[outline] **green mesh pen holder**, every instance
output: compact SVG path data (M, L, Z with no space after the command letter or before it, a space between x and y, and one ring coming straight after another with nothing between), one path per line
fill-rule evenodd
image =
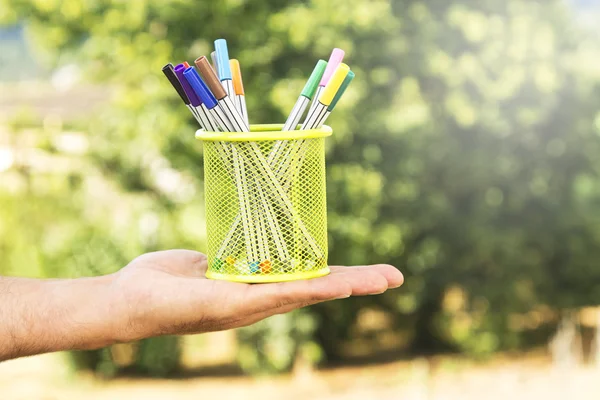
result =
M207 132L200 130L195 135L204 144L205 200L209 263L207 278L246 282L274 282L313 278L328 274L325 165L324 148L325 137L330 136L333 131L327 126L314 130L282 132L282 125L253 125L249 133L231 132Z

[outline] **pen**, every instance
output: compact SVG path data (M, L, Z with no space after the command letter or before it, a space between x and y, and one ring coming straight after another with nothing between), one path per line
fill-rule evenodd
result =
M234 98L235 94L233 86L231 70L229 60L228 50L227 43L225 39L218 39L214 41L216 55L217 65L218 70L217 71L218 76L227 94L230 98Z
M249 253L250 259L254 262L257 258L256 248L255 243L252 239L252 233L255 231L253 222L250 217L249 212L250 209L248 195L246 175L246 169L244 160L239 154L235 146L218 145L217 149L226 166L230 152L233 160L233 176L240 205L240 211L242 225L246 248ZM233 131L229 129L230 123L219 106L217 100L193 67L189 67L183 74L187 81L203 102L212 114L214 118L225 131ZM224 244L223 248L235 234L235 230L228 235L229 239ZM219 251L218 258L221 259L222 251Z
M192 106L189 98L182 86L182 85L174 71L174 67L171 63L167 63L162 69L163 73L170 82L180 97L202 128L206 129L195 108Z
M337 92L344 80L350 70L347 64L341 63L336 69L331 78L317 100L312 102L316 104L316 105L313 109L309 111L308 115L301 128L303 130L311 129L315 128L318 121L323 117Z
M221 130L228 132L233 131L233 127L227 117L218 105L216 98L208 88L203 80L199 76L197 71L192 67L185 69L183 75L192 88L195 93L199 96L210 114Z
M188 63L187 62L179 64L173 69L178 78L184 90L187 94L190 100L192 106L195 108L205 130L214 131L218 130L218 127L215 123L213 119L210 115L203 102L198 96L190 85L188 81L184 76L184 72L187 68L184 66Z
M240 112L247 126L249 126L249 122L245 99L245 95L239 61L236 59L230 59L230 67L232 74L233 85L235 94L235 102L236 106Z
M294 106L287 119L282 131L290 131L295 130L309 103L315 94L318 84L321 79L327 65L327 63L323 60L319 60L313 70ZM268 157L268 160L271 165L278 162L281 155L283 154L284 148L288 146L288 141L277 141L274 145Z
M286 212L290 213L292 218L296 221L304 239L306 240L312 250L318 257L322 257L323 253L306 227L299 217L294 207L274 173L265 156L261 151L257 143L251 141L248 145L253 156L251 162L260 172L260 177L264 182L273 195L273 197L283 208ZM206 57L202 56L197 59L195 63L205 81L198 79L200 84L211 94L212 98L216 100L226 118L235 128L229 132L248 132L249 129L219 82ZM219 47L217 47L217 53L220 72L223 68L222 59L219 55ZM207 103L207 107L212 110L220 109L215 106L211 108ZM235 159L240 153L233 154ZM235 223L231 229L236 229ZM196 89L193 82L192 86Z
M219 106L230 122L232 127L231 132L249 132L249 128L246 124L241 115L220 83L214 71L205 56L202 56L195 60L195 63L203 80L216 99ZM219 68L222 69L222 61L219 57ZM229 71L229 63L227 59L227 66ZM228 82L232 82L230 78Z
M212 51L214 52L211 52L211 56L212 64L214 71L218 73L218 62L216 54L216 51Z
M238 200L240 203L240 212L242 219L242 225L246 244L246 248L249 253L250 262L249 263L251 270L254 263L257 263L258 256L255 243L252 236L255 231L253 221L250 217L249 213L250 207L248 195L245 164L243 158L239 156L234 145L230 147L233 156L234 172L234 176L236 183L238 196Z
M324 123L329 116L344 93L352 80L354 79L355 75L353 71L349 71L337 92L328 107L326 112L320 120L316 123L316 128L320 128Z
M252 216L255 220L254 222L257 227L256 233L257 233L258 248L259 262L251 265L250 264L251 272L258 272L258 268L265 262L270 261L270 256L268 240L266 237L266 224L264 221L265 218L271 218L261 215L260 203L258 197L254 195L252 201L250 202L252 209L254 212ZM255 175L254 180L254 186L255 192L261 193L262 189L260 185L260 181Z
M316 94L313 98L313 102L309 108L309 112L313 110L317 105L317 101L332 75L338 66L343 60L345 53L342 49L334 48L332 52L328 61L327 66L319 84Z
M337 68L322 94L315 109L310 113L302 127L302 130L319 128L332 111L339 100L354 77L354 73L350 71L347 65L342 63ZM281 162L277 162L278 168L276 175L282 178L284 189L287 191L291 184L291 178L294 174L294 171L303 159L306 152L306 142L303 140L292 145L287 153L280 158Z
M286 121L282 131L288 131L295 130L309 103L317 91L318 83L321 80L328 63L323 60L319 60L313 70L301 93L296 102Z
M207 61L206 57L201 57L196 61L199 71L204 74L206 81L202 80L195 69L191 67L185 71L184 75L194 89L202 99L210 111L214 113L215 118L224 126L230 126L232 120L239 124L240 115L234 116L237 110L226 104L221 105L223 100L228 100L227 96ZM252 264L256 262L257 255L255 248L255 243L251 238L250 234L255 231L253 222L249 214L248 191L242 189L247 188L245 172L237 169L244 169L245 161L233 145L227 150L231 150L235 170L234 175L240 198L240 219L236 219L222 246L223 252L235 235L235 231L241 219L247 249L251 252ZM263 158L258 162L251 162L264 170L266 161L255 142L249 145L257 158ZM231 132L240 131L249 131L242 122L242 126L238 126L234 129L227 129ZM275 223L269 227L275 228L274 237L282 236ZM268 214L270 218L274 219L274 212L270 209ZM216 95L222 99L218 101L211 89L214 88ZM258 267L259 263L250 265L253 270ZM270 179L275 177L269 167Z

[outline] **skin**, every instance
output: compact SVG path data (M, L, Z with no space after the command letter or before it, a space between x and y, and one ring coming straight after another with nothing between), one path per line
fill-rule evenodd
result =
M184 250L170 250L142 255L114 274L99 277L61 280L46 280L0 277L0 361L25 356L55 351L75 349L94 349L117 343L128 342L155 336L177 334L192 334L230 329L249 325L273 315L289 312L295 309L335 299L383 293L388 289L399 287L403 282L403 276L396 268L386 265L343 267L331 267L331 274L317 279L279 283L253 285L206 279L207 260L205 254Z

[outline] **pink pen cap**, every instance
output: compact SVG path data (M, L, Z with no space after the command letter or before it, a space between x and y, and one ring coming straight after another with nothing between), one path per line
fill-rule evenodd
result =
M343 60L345 53L342 49L334 48L332 52L328 61L327 65L320 82L318 86L325 87L331 77L336 69Z

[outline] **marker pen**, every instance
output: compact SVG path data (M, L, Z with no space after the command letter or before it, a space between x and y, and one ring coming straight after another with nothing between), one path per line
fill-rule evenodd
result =
M195 63L203 80L208 88L217 100L219 106L230 122L232 128L231 132L249 132L249 128L246 124L241 115L224 89L210 65L206 57L202 56L195 60ZM222 69L221 60L219 57L219 68ZM229 63L227 60L227 65L229 68Z
M225 39L218 39L214 41L216 55L217 65L217 71L218 77L227 94L230 98L234 98L235 94L233 86L232 77L229 60L228 50L227 43Z
M349 71L341 85L327 109L326 113L324 115L317 123L315 127L320 128L324 123L334 109L340 99L343 95L350 83L354 79L355 75L353 71Z
M183 63L177 65L174 69L174 71L182 85L183 88L188 95L190 99L192 106L195 108L205 130L212 131L218 131L218 126L210 115L203 102L198 96L190 85L188 81L184 76L184 72L189 68L184 66L188 63Z
M317 90L318 84L322 77L327 66L327 62L323 60L319 60L313 70L301 93L296 102L286 121L282 131L288 131L295 130L308 105L315 94Z
M216 54L216 51L212 51L211 54L212 65L215 72L218 73L218 62Z
M235 94L235 103L236 107L241 114L247 126L249 126L249 122L245 99L245 95L241 72L239 61L236 59L230 59L230 67L232 74L233 85Z
M329 81L332 75L339 65L343 60L345 53L344 51L338 48L334 48L332 52L328 61L327 66L319 84L316 94L313 98L313 101L309 110L309 112L313 110L317 105L317 101L319 97Z
M163 73L170 82L186 106L200 125L202 129L207 129L197 112L194 106L192 106L189 98L182 86L182 85L174 71L174 67L171 63L167 63L162 69Z
M308 105L315 94L318 84L322 77L328 63L323 60L319 60L313 70L285 123L282 131L290 131L295 130ZM289 145L288 141L277 141L269 154L268 159L270 165L275 165L280 161L280 157L284 154L285 148Z
M221 130L228 132L232 132L234 127L218 105L217 100L193 67L190 67L184 71L183 75L194 91L202 100L208 111Z
M315 128L317 123L327 111L327 109L344 80L350 70L347 64L341 63L336 69L328 83L317 100L312 102L317 104L313 109L309 111L308 115L301 128L303 130L311 129Z

